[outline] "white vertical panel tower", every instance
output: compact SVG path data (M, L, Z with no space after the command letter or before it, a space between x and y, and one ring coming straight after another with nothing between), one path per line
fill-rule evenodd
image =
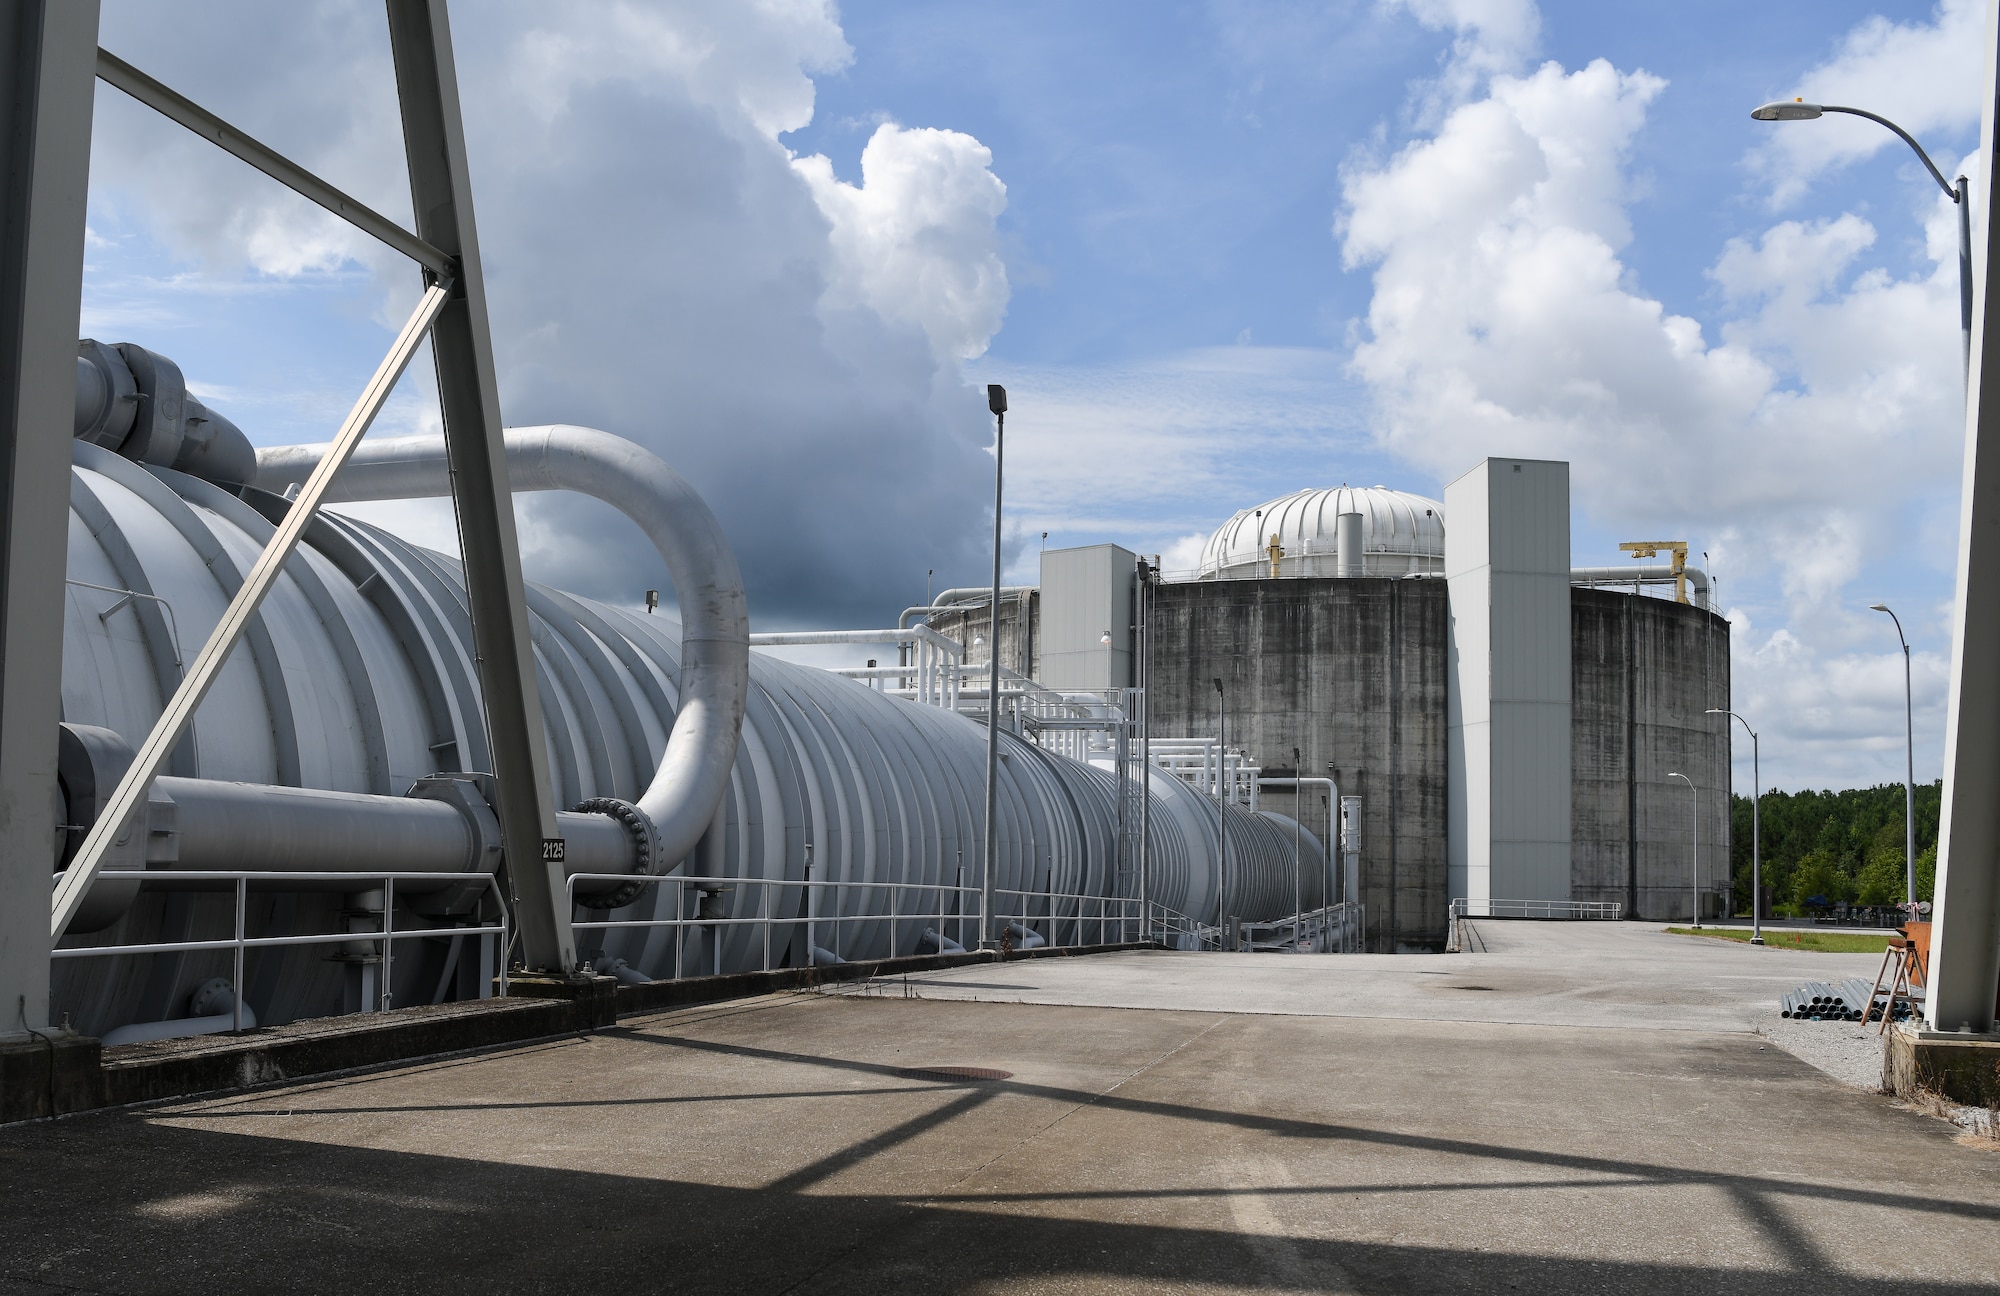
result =
M1566 462L1489 458L1445 488L1446 564L1450 609L1447 758L1449 893L1472 900L1568 900L1571 893L1571 678L1569 468Z
M1136 554L1115 545L1106 544L1042 552L1040 576L1041 683L1058 690L1105 690L1133 685L1133 602L1136 585Z

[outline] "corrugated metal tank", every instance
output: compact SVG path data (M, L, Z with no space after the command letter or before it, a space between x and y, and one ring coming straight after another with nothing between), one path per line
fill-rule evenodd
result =
M395 795L430 773L487 767L466 605L456 561L349 518L327 513L315 525L203 706L169 774ZM976 880L983 800L984 730L964 717L885 696L841 677L753 653L749 705L729 794L688 871L799 882L812 842L815 879L919 884ZM63 689L64 719L142 739L287 506L274 494L231 490L79 441L74 444ZM679 624L531 584L534 644L557 796L566 805L601 796L635 799L650 781L676 714ZM1115 872L1115 784L1110 774L1002 736L998 887L1107 896L1131 889ZM85 1031L178 1015L194 985L227 971L227 955L188 954L59 961L53 1006ZM1212 921L1217 877L1215 804L1166 775L1153 779L1153 899ZM359 1007L353 967L320 947L252 954L245 1000L266 1024ZM1291 823L1230 808L1228 912L1256 920L1292 910ZM67 944L227 937L233 911L226 895L147 892L113 929ZM477 989L447 928L396 957L396 1004L459 998ZM253 896L251 930L333 930L356 898L306 893ZM603 950L654 976L672 972L672 936L637 929L609 934ZM822 927L818 942L850 958L888 953L889 923L879 919ZM745 927L724 938L724 970L758 965L762 932ZM658 885L612 918L671 916L675 887ZM855 889L840 895L841 912L865 918L885 911L885 893ZM803 888L775 888L774 913L802 915ZM725 901L735 917L759 912L753 887L737 887ZM397 917L398 930L452 921L421 907ZM804 930L794 924L776 958L804 962ZM895 933L897 949L912 951L926 923L907 919ZM1320 904L1318 877L1308 879L1308 906ZM912 893L905 911L931 903Z

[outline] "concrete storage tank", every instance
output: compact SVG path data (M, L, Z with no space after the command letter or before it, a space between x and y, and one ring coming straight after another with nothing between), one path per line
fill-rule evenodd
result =
M491 872L498 847L477 781L486 759L466 600L456 562L350 517L317 518L157 784L132 850L150 874L143 887L99 881L86 918L63 944L164 942L229 937L234 900L212 883L174 882L176 868L352 869L361 883L258 883L248 918L254 931L379 931L383 896L365 870L416 866L443 876L397 889L396 929L436 932L397 950L390 1003L436 1002L476 994L486 973L454 929L477 924L484 891L449 875ZM983 727L958 714L890 698L841 677L753 653L743 694L741 735L708 803L675 811L699 814L694 852L670 847L654 801L670 736L686 728L682 628L673 621L530 585L535 654L554 778L573 872L684 872L795 884L770 888L781 964L807 961L804 878L810 846L815 880L930 885L977 881L983 791ZM63 676L68 840L53 845L59 863L89 819L89 788L104 793L143 736L287 506L281 489L317 459L314 446L261 451L253 486L240 433L214 414L197 449L135 447L104 416L118 367L86 343L95 377L80 374L79 435L74 445ZM1098 897L1130 892L1115 870L1116 784L1111 775L1003 733L997 887ZM230 969L227 954L185 953L60 960L52 1008L89 1032L181 1015L193 990ZM373 1006L371 943L253 951L243 1001L266 1024ZM1171 778L1152 780L1152 899L1209 922L1217 909L1216 804ZM575 488L577 457L618 468L626 484L600 491L632 514L662 502L632 499L632 480L679 480L631 443L585 429L544 427L507 434L515 489ZM1292 825L1230 806L1227 912L1255 920L1291 912L1293 901ZM441 440L366 442L338 481L348 500L446 494ZM887 893L857 888L839 893L845 923L821 929L846 958L916 950L926 922L885 920ZM605 932L600 953L651 976L675 974L676 943L666 928ZM580 897L619 919L675 916L676 886L606 886ZM680 943L681 971L758 967L762 932L722 926L721 950ZM711 898L733 917L761 913L757 886ZM689 558L651 528L677 577ZM1314 874L1306 903L1322 903Z

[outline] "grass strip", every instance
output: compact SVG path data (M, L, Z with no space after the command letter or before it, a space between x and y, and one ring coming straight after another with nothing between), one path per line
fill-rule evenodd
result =
M1887 947L1885 936L1800 929L1766 927L1763 933L1767 947L1818 952L1859 953L1882 953ZM1669 933L1748 943L1753 933L1748 929L1669 927Z

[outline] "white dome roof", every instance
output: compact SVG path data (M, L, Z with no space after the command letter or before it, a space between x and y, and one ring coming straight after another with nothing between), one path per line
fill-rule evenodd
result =
M1302 490L1237 513L1208 538L1195 579L1257 578L1270 576L1268 546L1274 533L1283 551L1277 574L1284 577L1337 575L1336 517L1344 513L1358 513L1362 519L1363 573L1369 577L1442 573L1445 535L1442 502L1385 487L1340 487Z

